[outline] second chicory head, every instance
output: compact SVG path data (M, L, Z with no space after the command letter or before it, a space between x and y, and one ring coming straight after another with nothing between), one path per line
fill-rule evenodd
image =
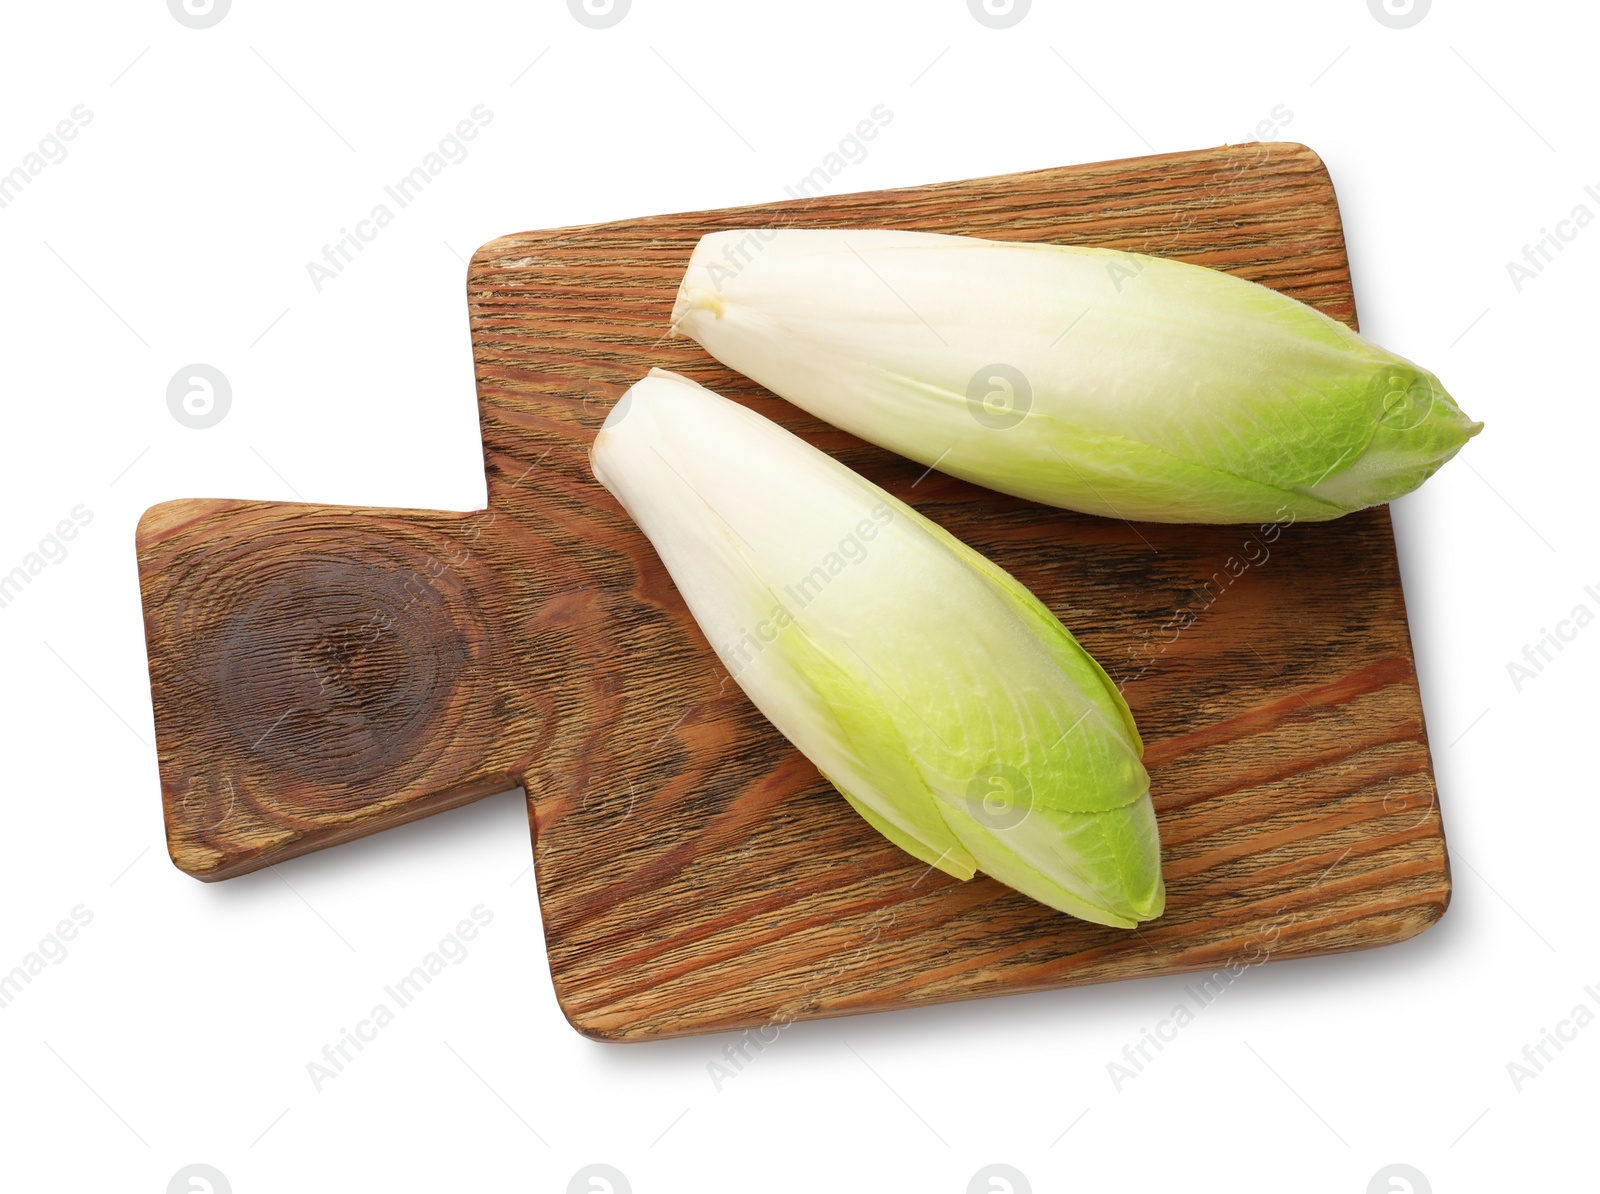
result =
M594 471L651 540L713 648L752 701L876 829L916 858L962 879L980 870L1056 909L1100 924L1128 927L1161 914L1164 902L1158 835L1138 733L1116 686L1052 614L1010 575L883 490L758 414L675 374L655 370L621 399L597 437L591 456Z

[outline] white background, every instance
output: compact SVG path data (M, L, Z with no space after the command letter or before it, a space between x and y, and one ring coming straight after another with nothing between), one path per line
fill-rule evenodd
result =
M983 27L960 0L639 1L613 29L585 28L556 0L441 5L242 0L212 29L187 29L157 0L7 4L0 33L0 173L20 163L80 103L93 118L0 214L1 572L81 503L94 520L0 617L6 774L0 865L0 972L20 963L77 905L93 919L0 1015L0 1187L158 1193L190 1162L215 1165L234 1191L562 1190L586 1163L616 1165L634 1191L858 1189L960 1193L984 1164L1015 1165L1034 1190L1365 1191L1387 1164L1414 1165L1434 1191L1570 1190L1591 1185L1600 1026L1586 1028L1519 1092L1506 1066L1600 987L1592 908L1596 628L1587 628L1519 692L1506 665L1600 586L1593 541L1597 226L1518 290L1506 265L1581 203L1600 216L1593 59L1600 23L1590 5L1443 0L1413 29L1388 29L1358 0L1274 4L1039 1L1013 29ZM558 1013L544 960L523 804L515 794L233 881L204 886L173 869L164 852L133 544L136 517L159 499L206 495L471 510L484 500L464 299L465 257L507 231L777 199L880 103L894 119L835 188L874 189L1247 140L1278 104L1293 115L1274 135L1316 148L1338 185L1365 332L1437 371L1486 432L1394 513L1457 890L1444 922L1405 946L1255 969L1119 1093L1106 1066L1174 1005L1185 979L1168 978L794 1027L719 1093L706 1073L729 1037L619 1048L580 1039ZM305 266L480 103L494 120L438 181L319 294ZM306 1066L479 903L494 919L455 965L319 1093ZM235 391L226 420L195 432L167 412L167 380L192 361L221 368Z

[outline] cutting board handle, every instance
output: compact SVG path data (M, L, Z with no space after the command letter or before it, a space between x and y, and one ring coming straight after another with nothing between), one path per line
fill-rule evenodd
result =
M555 716L553 702L533 724L502 725L500 695L522 651L507 642L504 605L484 597L504 589L500 565L515 538L494 510L463 514L230 501L177 501L154 506L142 517L137 534L163 799L170 853L181 870L206 880L226 878L515 787ZM540 595L523 594L523 613Z

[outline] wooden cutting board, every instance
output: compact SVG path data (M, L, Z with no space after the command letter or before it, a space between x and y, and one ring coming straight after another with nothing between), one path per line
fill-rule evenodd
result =
M769 225L894 227L1112 247L1183 258L1271 285L1355 325L1352 291L1334 192L1320 159L1299 144L1256 144L934 186L521 234L496 240L474 254L468 286L490 508L466 514L216 501L164 503L141 520L138 544L168 840L176 865L203 879L226 878L522 784L527 789L547 949L560 1004L576 1029L601 1039L636 1040L1325 953L1402 941L1434 923L1449 902L1449 873L1388 510L1281 528L1138 525L1044 509L936 474L819 423L666 333L675 289L695 240L714 229ZM916 862L873 833L728 680L646 540L589 473L585 452L611 404L652 365L679 370L773 418L910 502L1016 575L1047 603L1122 685L1144 735L1163 844L1167 914L1133 932L1070 920L984 877L962 884Z

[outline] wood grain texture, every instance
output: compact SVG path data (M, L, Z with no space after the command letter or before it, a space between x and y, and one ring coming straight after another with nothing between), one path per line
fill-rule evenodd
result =
M1354 325L1353 298L1334 192L1320 160L1303 146L1268 143L941 185L523 234L491 242L473 257L468 283L490 508L457 514L223 502L167 503L140 523L139 550L169 845L179 867L206 879L238 874L522 783L527 788L547 946L560 1005L578 1030L608 1040L644 1039L1337 951L1404 940L1436 921L1450 898L1448 867L1387 509L1283 528L1135 525L1045 509L945 478L821 424L665 332L676 286L696 239L711 230L781 223L815 227L882 226L1108 246L1179 257L1269 284ZM1076 922L982 877L964 884L927 869L876 836L727 679L647 542L589 473L586 450L612 402L652 365L678 370L761 411L907 500L1012 572L1046 602L1122 684L1144 736L1163 842L1167 914L1133 933Z

